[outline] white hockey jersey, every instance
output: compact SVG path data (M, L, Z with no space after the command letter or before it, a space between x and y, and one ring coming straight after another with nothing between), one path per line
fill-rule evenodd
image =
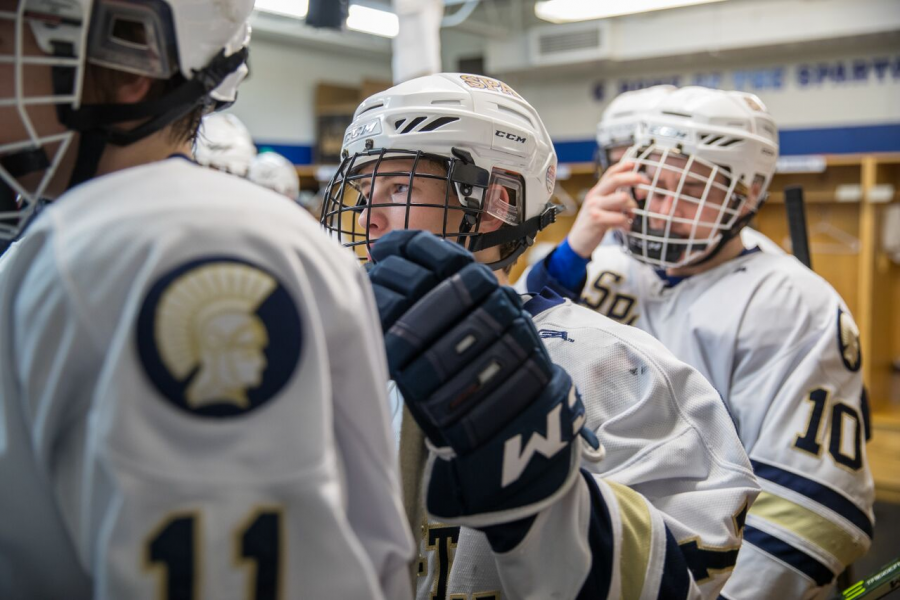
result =
M732 414L763 491L748 515L744 547L723 596L734 600L756 598L829 598L835 576L869 549L873 530L873 483L866 459L865 440L869 431L867 402L863 391L858 330L843 301L828 283L790 256L754 250L703 273L681 280L664 278L617 247L598 248L589 266L581 303L608 316L651 333L680 359L697 368L718 390ZM545 262L524 277L536 286L549 283Z
M45 212L3 258L0 276L0 539L0 596L6 600L45 598L95 599L404 598L412 596L407 565L414 552L403 509L387 407L384 350L370 288L353 255L324 237L312 218L277 194L239 179L174 158L96 179L70 191Z
M588 426L597 433L606 453L598 463L584 456L581 479L559 502L539 513L523 542L506 552L494 553L483 532L427 521L419 527L418 600L573 599L577 597L620 599L657 598L716 598L736 561L748 505L759 492L752 470L722 401L698 372L677 360L653 337L593 313L546 290L526 304L554 361L568 370L585 403Z

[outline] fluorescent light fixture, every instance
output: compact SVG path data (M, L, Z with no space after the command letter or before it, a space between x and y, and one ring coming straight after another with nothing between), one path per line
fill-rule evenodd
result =
M574 22L607 18L674 8L718 2L724 0L548 0L536 2L535 7L535 15L544 20L556 23Z
M352 30L390 38L396 37L399 31L399 20L397 14L360 5L350 4L349 13L346 23L347 28ZM305 18L308 12L308 0L257 0L255 6L257 10L268 13L300 19Z
M375 9L360 5L351 4L349 8L349 14L346 23L348 29L380 36L392 38L397 36L399 32L399 20L397 15L391 12Z
M255 9L264 12L300 19L305 18L308 12L308 0L256 0Z

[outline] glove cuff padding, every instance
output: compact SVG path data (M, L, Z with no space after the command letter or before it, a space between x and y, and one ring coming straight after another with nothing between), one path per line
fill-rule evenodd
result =
M512 420L491 440L469 453L446 460L432 452L426 469L425 490L428 513L443 522L474 527L484 527L525 518L536 514L554 502L568 491L576 480L580 465L581 445L577 438L585 420L584 409L567 373L555 364L553 379L533 403Z

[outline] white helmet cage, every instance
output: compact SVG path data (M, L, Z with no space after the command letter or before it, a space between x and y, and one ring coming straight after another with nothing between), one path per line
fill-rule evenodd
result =
M600 121L597 126L596 136L598 148L597 158L599 165L598 172L602 172L616 163L611 156L611 152L616 149L626 149L634 144L636 130L643 114L657 105L661 100L678 88L671 85L658 85L649 88L622 93L615 98L604 111Z
M776 126L761 100L752 94L695 87L686 87L670 93L654 108L645 113L636 132L636 142L624 159L635 162L634 170L645 174L651 182L635 186L643 193L635 195L637 203L631 227L624 232L624 244L628 251L639 260L659 268L672 268L701 263L711 258L748 223L763 202L774 172L778 153L778 135Z
M239 118L230 113L213 113L203 118L194 143L194 158L201 165L243 177L247 176L250 167L258 152L249 131Z
M275 152L269 151L258 154L249 167L248 179L256 184L273 190L297 202L299 196L300 188L299 176L295 167L287 158Z
M442 73L409 80L363 101L345 135L342 151L343 161L325 191L321 223L340 242L355 249L362 260L366 258L365 249L375 240L370 237L371 209L404 207L403 202L373 204L362 191L361 185L375 191L378 177L409 177L405 203L405 227L409 227L411 207L443 211L442 237L455 240L473 252L492 247L500 247L500 259L488 265L497 270L511 264L533 242L535 234L554 220L557 208L549 202L555 185L557 159L550 137L534 108L506 84L484 76L450 73ZM444 197L433 202L413 202L414 178L445 181ZM497 231L483 232L481 227L485 212L505 222ZM420 165L425 161L438 165L440 174L421 172ZM412 168L396 170L396 159L412 160ZM507 190L508 203L499 192L501 187ZM365 215L363 224L358 223L360 214Z
M0 23L13 23L13 52L0 55L0 62L13 65L12 94L0 98L0 108L15 108L13 120L3 125L22 130L20 138L0 143L0 239L13 239L52 179L77 130L82 133L75 168L69 187L92 177L106 142L124 146L158 131L205 102L215 109L235 100L237 86L247 74L246 49L251 31L247 22L253 7L253 0L18 0L15 11L0 11ZM164 80L180 75L184 81L161 98L132 105L82 105L81 98L86 62ZM54 106L66 132L44 135L27 108L41 105ZM53 94L37 96L28 92L31 70L52 67ZM139 127L125 133L113 126L129 121L144 121ZM34 36L39 52L26 53L28 31ZM22 177L42 172L26 180Z

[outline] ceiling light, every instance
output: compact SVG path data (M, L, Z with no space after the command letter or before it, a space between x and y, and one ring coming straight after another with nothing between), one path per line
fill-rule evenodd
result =
M353 30L380 36L392 38L397 36L399 32L399 20L396 14L387 11L379 10L360 5L351 4L349 8L349 14L346 23L347 28Z
M722 0L548 0L536 2L535 7L535 14L541 19L555 23L573 22L600 19L647 12L724 1Z
M256 0L255 9L264 12L301 19L306 17L308 10L308 0Z

